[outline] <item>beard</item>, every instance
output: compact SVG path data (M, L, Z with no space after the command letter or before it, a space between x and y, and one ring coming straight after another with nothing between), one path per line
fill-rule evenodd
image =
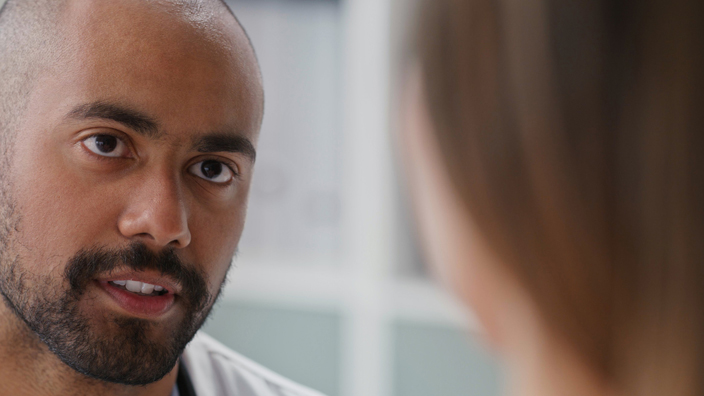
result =
M0 260L0 291L6 304L47 347L65 364L84 375L103 381L128 385L146 385L162 378L172 370L184 349L204 322L220 292L213 296L209 293L204 275L193 266L182 262L172 248L155 253L139 242L122 249L113 250L99 247L79 252L69 260L61 277L35 275L21 268L21 259L15 255L14 260ZM172 278L181 285L182 292L177 296L183 314L178 322L165 324L105 311L99 314L87 315L81 308L80 302L87 300L83 296L96 277L124 267L138 271L152 270ZM0 250L6 250L6 243Z

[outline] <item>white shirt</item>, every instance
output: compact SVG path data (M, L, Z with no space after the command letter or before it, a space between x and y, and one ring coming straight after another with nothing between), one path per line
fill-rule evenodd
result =
M203 332L198 332L194 338L187 346L181 358L181 362L185 367L189 375L197 396L324 396L319 393L297 384L276 374L229 349ZM178 391L175 385L173 395L178 396Z

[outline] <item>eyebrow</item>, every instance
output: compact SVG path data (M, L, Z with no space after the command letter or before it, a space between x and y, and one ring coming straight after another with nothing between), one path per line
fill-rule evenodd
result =
M246 137L230 133L217 132L205 135L197 138L194 146L197 151L201 153L226 152L235 153L241 153L247 156L253 163L256 158L256 151L251 141Z
M162 136L158 123L148 116L138 111L112 103L98 101L77 106L68 114L68 118L79 119L103 119L117 122L139 133L146 137L155 139ZM250 140L234 133L222 132L215 132L197 138L194 144L195 150L202 153L227 152L245 154L253 163L256 158L256 150Z
M155 139L161 136L158 123L148 116L138 111L116 104L99 101L94 103L83 104L76 107L68 114L68 118L83 120L84 119L102 119L114 121L127 127L146 137Z

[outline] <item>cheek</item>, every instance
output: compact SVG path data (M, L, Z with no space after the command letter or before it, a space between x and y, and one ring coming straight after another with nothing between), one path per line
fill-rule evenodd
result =
M197 263L202 263L204 270L208 277L211 291L217 291L229 268L238 245L243 229L246 208L245 203L241 203L229 210L214 212L199 210L194 211L189 221L189 225L192 239L189 248L190 259Z
M437 189L436 183L428 183L433 179L424 178L416 181L414 188L414 198L418 223L428 261L432 268L446 284L450 284L458 278L454 274L465 260L463 256L466 252L462 243L462 236L458 234L458 223L453 217L451 208L442 200Z
M455 272L467 262L466 236L461 207L457 199L452 193L451 185L445 173L439 151L431 137L432 126L422 99L417 79L411 79L408 85L409 91L405 108L404 129L401 141L405 156L406 173L420 233L428 260L432 267L447 285L458 279Z
M459 297L461 301L470 307L482 326L482 336L494 349L498 349L502 343L497 319L500 312L497 299L501 285L494 274L497 262L473 227L470 219L457 197L453 194L448 181L443 174L429 172L424 176L420 176L414 187L414 197L420 232L431 268L441 281ZM433 165L425 165L426 172L433 169Z
M20 216L19 233L20 249L26 250L21 255L32 257L27 265L45 266L47 262L63 262L82 248L98 243L106 231L114 229L115 224L110 224L110 219L115 219L114 203L117 198L112 191L105 191L105 187L97 187L92 183L79 177L79 173L66 161L64 153L59 145L48 140L42 141L28 133L24 139L18 139L15 149L11 171L13 196Z
M499 331L496 321L497 314L495 296L498 286L492 274L492 267L496 264L474 228L471 219L459 197L454 193L454 189L446 173L440 153L431 133L433 129L426 107L423 103L417 78L410 80L404 119L405 126L401 142L405 157L406 173L421 237L426 255L432 269L444 283L460 297L461 301L472 308L483 328L485 338L495 347L499 342Z
M426 170L419 173L413 187L413 195L420 234L431 270L446 285L461 296L464 302L469 304L476 308L474 302L481 299L477 295L483 284L478 266L481 260L478 254L478 247L468 225L467 217L456 198L451 194L449 186L442 182L445 176L441 174L432 174L428 171L432 168L427 166L421 166Z

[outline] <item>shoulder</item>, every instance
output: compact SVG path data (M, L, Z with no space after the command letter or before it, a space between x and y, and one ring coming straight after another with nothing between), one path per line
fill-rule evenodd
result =
M222 396L226 395L249 396L323 396L322 394L304 387L276 374L229 349L203 332L199 332L185 349L181 361L185 366L191 378L197 396Z

